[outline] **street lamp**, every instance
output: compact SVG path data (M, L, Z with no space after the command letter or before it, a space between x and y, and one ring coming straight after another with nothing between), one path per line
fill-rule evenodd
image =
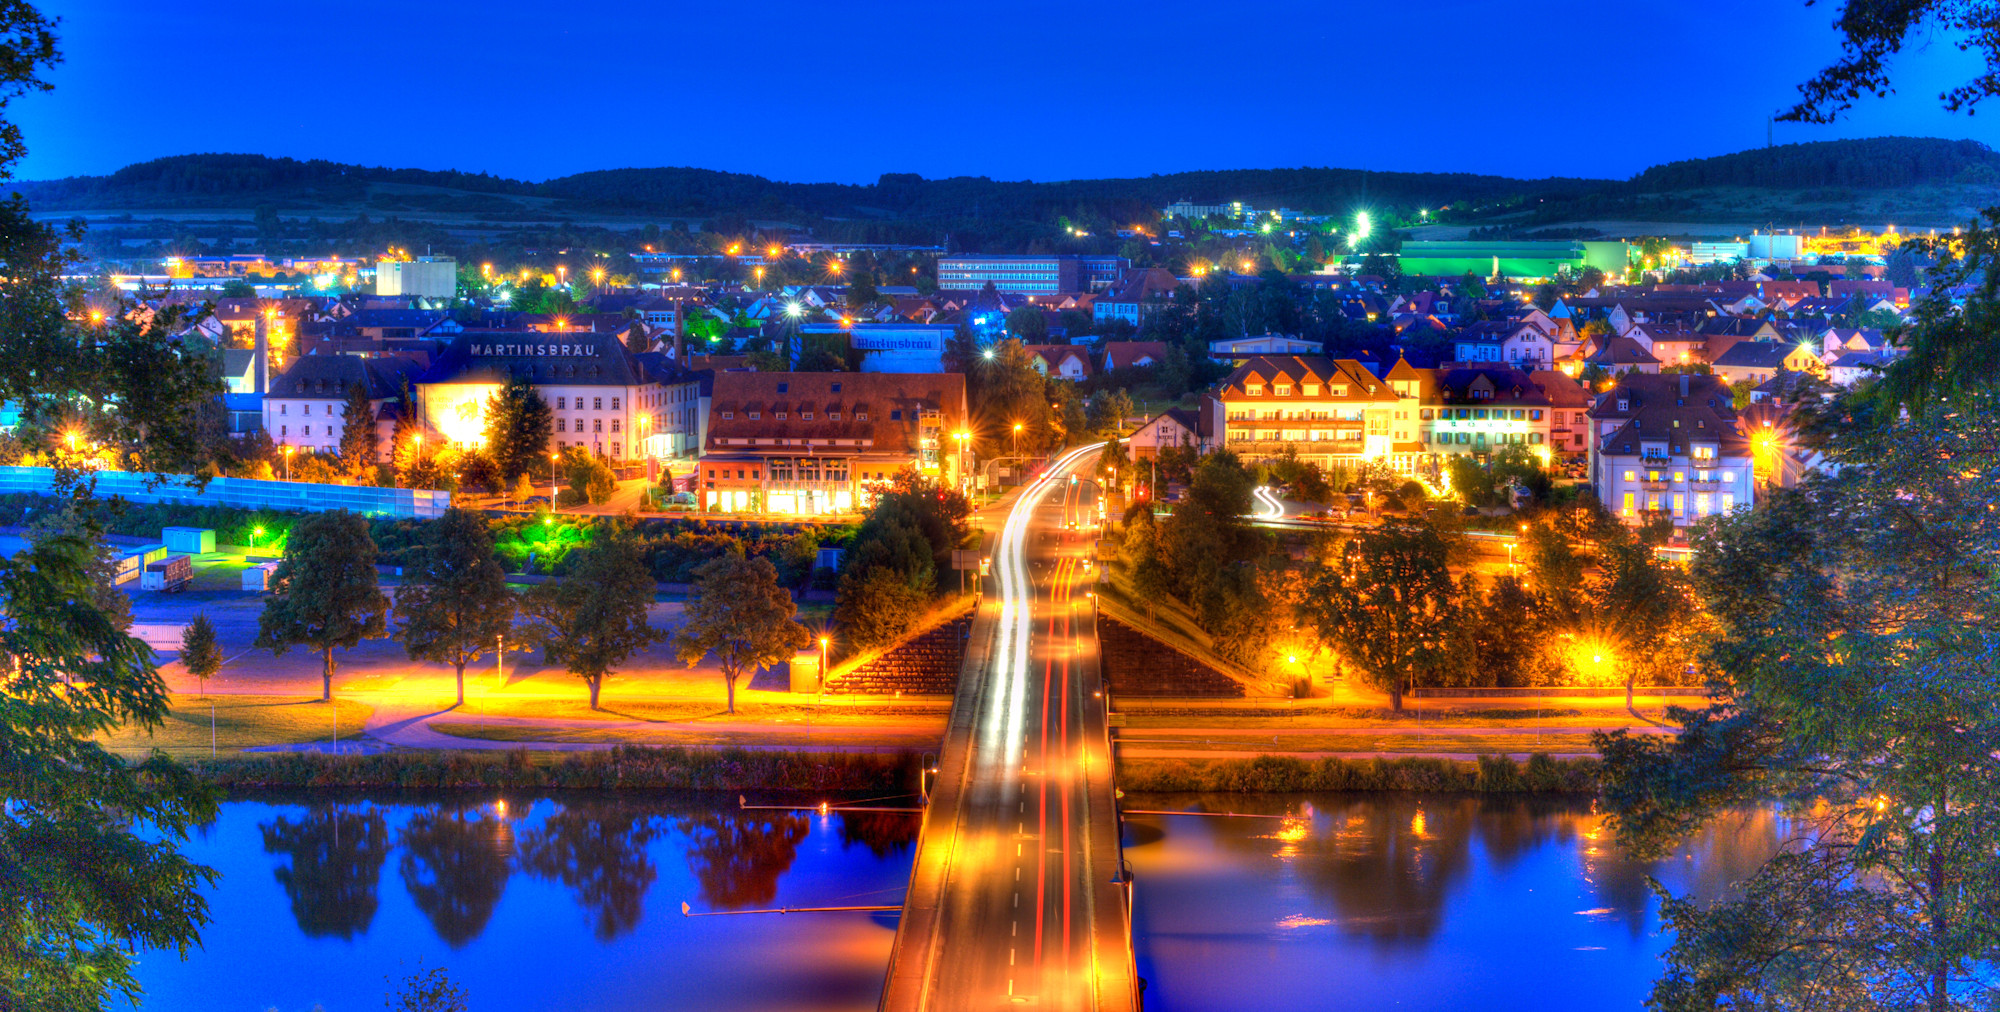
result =
M263 534L263 528L260 526L254 526L251 532L251 539L250 544L251 554L254 554L255 544L256 539Z
M820 649L820 658L819 677L820 687L823 692L825 685L825 679L828 663L828 650L830 642L830 637L821 634L818 638Z
M1023 426L1019 421L1012 424L1012 447L1014 456L1018 456L1018 438Z
M290 444L287 444L282 447L282 453L284 460L284 476L286 481L289 481L289 462L294 451L294 447Z
M561 454L551 452L550 456L551 464L551 496L550 509L551 513L558 511L557 488L557 472Z

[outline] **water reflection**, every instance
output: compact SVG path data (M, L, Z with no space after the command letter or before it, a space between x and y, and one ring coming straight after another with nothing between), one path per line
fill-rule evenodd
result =
M848 812L840 814L839 831L843 848L856 845L863 845L876 857L883 858L904 854L912 848L919 836L922 820L917 813L885 812Z
M1785 826L1770 809L1748 810L1720 821L1670 860L1639 862L1620 852L1591 804L1569 799L1357 794L1270 798L1154 796L1127 800L1132 808L1227 810L1286 815L1284 819L1133 817L1127 825L1126 850L1138 876L1135 922L1142 966L1162 1007L1249 1008L1244 995L1282 987L1293 1007L1462 1007L1544 1009L1613 1007L1621 995L1640 1005L1662 947L1650 880L1705 901L1720 897L1775 851ZM1506 980L1500 995L1467 983Z
M400 876L416 907L425 915L440 938L455 950L476 939L485 928L507 885L515 842L510 824L504 818L488 816L483 807L458 804L428 806L413 813L397 835L402 850Z
M660 829L656 820L614 800L585 800L568 803L520 838L519 855L522 868L530 874L570 887L599 941L612 939L637 927L643 914L643 897L658 875L646 848Z
M735 811L736 801L626 793L472 798L464 794L388 793L338 796L320 793L258 793L226 802L215 822L189 841L190 856L222 873L204 893L213 918L188 960L161 951L138 954L148 1010L379 1008L385 979L402 979L415 959L449 967L483 1012L575 1007L578 980L588 980L592 1008L606 1012L672 1008L710 1012L874 1009L895 924L861 914L682 918L671 912L684 900L705 908L894 902L908 882L911 815L880 823Z
M687 859L700 888L700 897L705 904L720 909L739 909L768 906L776 895L778 878L791 868L800 841L809 833L808 819L795 813L715 811L680 820L678 828L689 840Z
M285 888L299 930L308 937L336 937L348 940L366 933L378 907L377 889L381 868L388 854L388 832L382 815L371 806L313 805L301 819L280 816L260 825L265 853L282 854L289 860L275 869L275 878Z

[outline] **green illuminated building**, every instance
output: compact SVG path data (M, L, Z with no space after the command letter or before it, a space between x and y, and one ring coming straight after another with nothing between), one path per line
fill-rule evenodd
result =
M1403 243L1399 258L1401 271L1407 275L1458 277L1469 273L1482 278L1499 277L1512 280L1551 278L1565 268L1574 273L1593 266L1612 276L1624 273L1628 264L1629 246L1624 241L1530 240L1460 240L1456 241L1411 241Z

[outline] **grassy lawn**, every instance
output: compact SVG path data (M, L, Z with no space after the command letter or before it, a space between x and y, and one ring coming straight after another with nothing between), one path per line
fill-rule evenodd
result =
M698 725L663 725L656 727L618 727L507 725L479 723L475 721L431 721L427 727L436 732L466 739L511 743L530 742L654 745L727 745L771 742L766 731L709 731ZM837 742L842 745L871 744L890 746L935 747L944 732L942 720L932 727L908 726L882 727L879 734L860 735L842 733ZM803 724L789 725L786 743L803 745L806 738ZM834 726L825 721L815 721L813 726L825 730Z
M177 694L164 724L150 731L129 724L99 738L109 749L122 755L142 756L157 747L178 758L206 757L209 753L211 708L213 702L215 746L218 753L235 752L247 747L298 743L330 739L333 728L333 712L315 697L216 695L203 699L193 694ZM337 708L341 740L357 738L373 708L363 703L337 698L331 707Z
M728 713L720 701L682 700L621 700L607 694L602 710L592 711L584 698L568 699L539 697L474 699L452 712L458 716L490 716L523 717L583 723L615 721L685 722L705 721L746 722L813 722L822 724L851 723L861 724L906 723L943 725L949 714L948 702L904 704L828 704L748 702L740 698L734 715Z
M1276 754L1303 752L1345 752L1362 753L1385 752L1513 753L1551 752L1556 753L1588 753L1594 751L1587 734L1456 735L1444 734L1402 734L1394 732L1378 734L1289 735L1276 738L1247 736L1204 739L1197 736L1165 738L1119 738L1120 749L1149 748L1189 751L1254 752Z

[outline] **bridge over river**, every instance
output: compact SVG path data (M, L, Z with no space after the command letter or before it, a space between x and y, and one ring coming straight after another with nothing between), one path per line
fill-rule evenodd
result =
M1068 452L1017 497L993 550L992 583L972 632L890 962L881 1008L890 1012L1028 1007L1086 1010L1132 1010L1140 1005L1129 921L1129 881L1122 862L1105 700L1100 679L1089 566L1098 487L1084 479L1099 447Z

